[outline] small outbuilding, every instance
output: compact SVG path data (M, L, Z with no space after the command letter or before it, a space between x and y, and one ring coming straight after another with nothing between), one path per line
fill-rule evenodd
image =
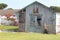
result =
M36 1L34 2L20 10L19 13L19 31L22 32L32 32L45 33L56 33L56 27L55 14L53 11L54 10L52 10L46 6Z

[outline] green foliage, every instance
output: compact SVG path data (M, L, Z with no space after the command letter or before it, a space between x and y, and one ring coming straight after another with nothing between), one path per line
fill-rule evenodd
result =
M0 3L0 9L3 9L7 7L9 5L2 3Z
M60 12L60 7L54 6L49 7L54 10L56 12Z

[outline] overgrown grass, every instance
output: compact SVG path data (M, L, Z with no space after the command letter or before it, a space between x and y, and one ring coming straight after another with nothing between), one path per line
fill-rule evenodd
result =
M0 30L6 29L4 30L16 29L19 27L15 26L10 26L0 25Z
M46 34L34 33L22 33L16 32L18 33L13 33L9 32L11 33L0 33L0 40L60 40L60 35L50 34Z

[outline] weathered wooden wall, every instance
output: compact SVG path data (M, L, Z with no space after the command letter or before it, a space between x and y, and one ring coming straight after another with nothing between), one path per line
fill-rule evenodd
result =
M19 30L20 32L24 32L25 30L25 13L22 13L22 10L19 14Z

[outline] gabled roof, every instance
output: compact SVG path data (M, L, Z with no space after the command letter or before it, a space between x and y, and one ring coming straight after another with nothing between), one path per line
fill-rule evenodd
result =
M31 5L35 3L37 3L43 6L44 7L48 8L49 10L50 8L37 1L36 1L32 3L21 9L21 10L26 8Z

